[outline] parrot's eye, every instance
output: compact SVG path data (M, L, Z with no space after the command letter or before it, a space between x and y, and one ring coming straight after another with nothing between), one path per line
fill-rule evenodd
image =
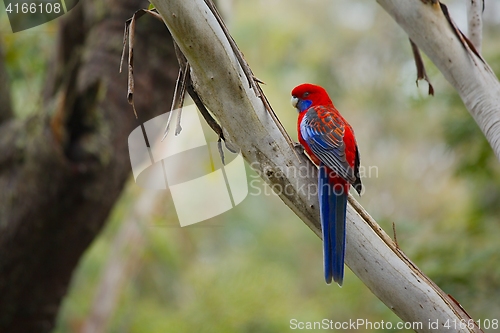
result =
M309 96L310 93L309 92L305 92L303 95L303 97L305 97Z

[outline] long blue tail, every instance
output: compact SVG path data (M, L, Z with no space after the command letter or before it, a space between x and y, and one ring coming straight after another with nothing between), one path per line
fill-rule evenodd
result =
M333 190L329 182L328 173L324 166L320 164L318 180L318 192L320 208L320 216L322 229L323 243L324 269L325 279L327 284L331 283L332 279L342 287L344 272L345 240L345 225L347 201L348 193L343 189L336 189L337 194Z

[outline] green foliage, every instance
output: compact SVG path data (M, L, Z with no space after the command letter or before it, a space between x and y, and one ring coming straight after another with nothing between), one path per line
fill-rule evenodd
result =
M467 206L459 217L461 223L456 228L453 234L448 234L441 235L439 242L420 252L425 258L434 256L434 263L430 266L429 273L436 283L460 300L466 299L471 301L479 312L490 314L499 313L500 309L496 296L500 291L500 244L491 236L500 233L498 218L500 211L500 169L498 161L485 137L471 117L456 94L449 90L444 96L446 103L446 111L442 119L444 139L448 146L455 156L454 173L454 178L462 182L468 196Z
M41 96L46 77L46 70L48 67L49 57L53 55L55 40L56 25L54 21L45 24L25 31L14 34L11 33L6 15L0 15L0 40L4 54L4 58L10 80L12 96L12 101L16 115L20 117L24 117L39 110L42 100Z

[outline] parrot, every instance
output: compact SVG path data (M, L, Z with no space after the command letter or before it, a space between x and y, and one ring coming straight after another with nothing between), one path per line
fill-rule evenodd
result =
M324 274L326 283L330 284L332 279L341 287L343 283L344 271L346 216L348 194L351 184L360 196L363 188L359 173L360 157L353 129L337 110L325 89L321 86L305 83L293 88L291 102L298 112L297 128L299 141L312 162L318 166L318 195L321 225L322 229Z

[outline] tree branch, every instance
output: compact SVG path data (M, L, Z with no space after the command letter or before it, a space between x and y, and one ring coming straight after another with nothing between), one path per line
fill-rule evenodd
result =
M245 76L222 29L214 16L203 0L151 0L163 18L173 37L191 65L194 86L206 106L215 115L230 141L240 148L244 157L281 198L317 235L321 234L316 190L317 170L303 154L297 159L284 137L265 109L263 102L249 86ZM406 257L360 205L350 195L347 216L347 230L346 263L351 269L370 289L380 299L404 321L423 323L420 332L429 332L428 322L438 320L442 325L447 319L457 321L470 319L466 313L431 281ZM455 330L459 332L478 331L477 327Z
M467 13L468 25L468 36L470 40L474 45L477 51L481 54L482 42L482 36L483 22L482 17L484 9L484 0L466 0Z
M446 11L446 7L438 2L430 3L426 1L406 0L376 0L394 19L405 31L409 37L434 63L444 76L457 91L465 105L483 132L498 159L500 159L500 83L488 64L475 51L474 45L464 37L454 25Z

